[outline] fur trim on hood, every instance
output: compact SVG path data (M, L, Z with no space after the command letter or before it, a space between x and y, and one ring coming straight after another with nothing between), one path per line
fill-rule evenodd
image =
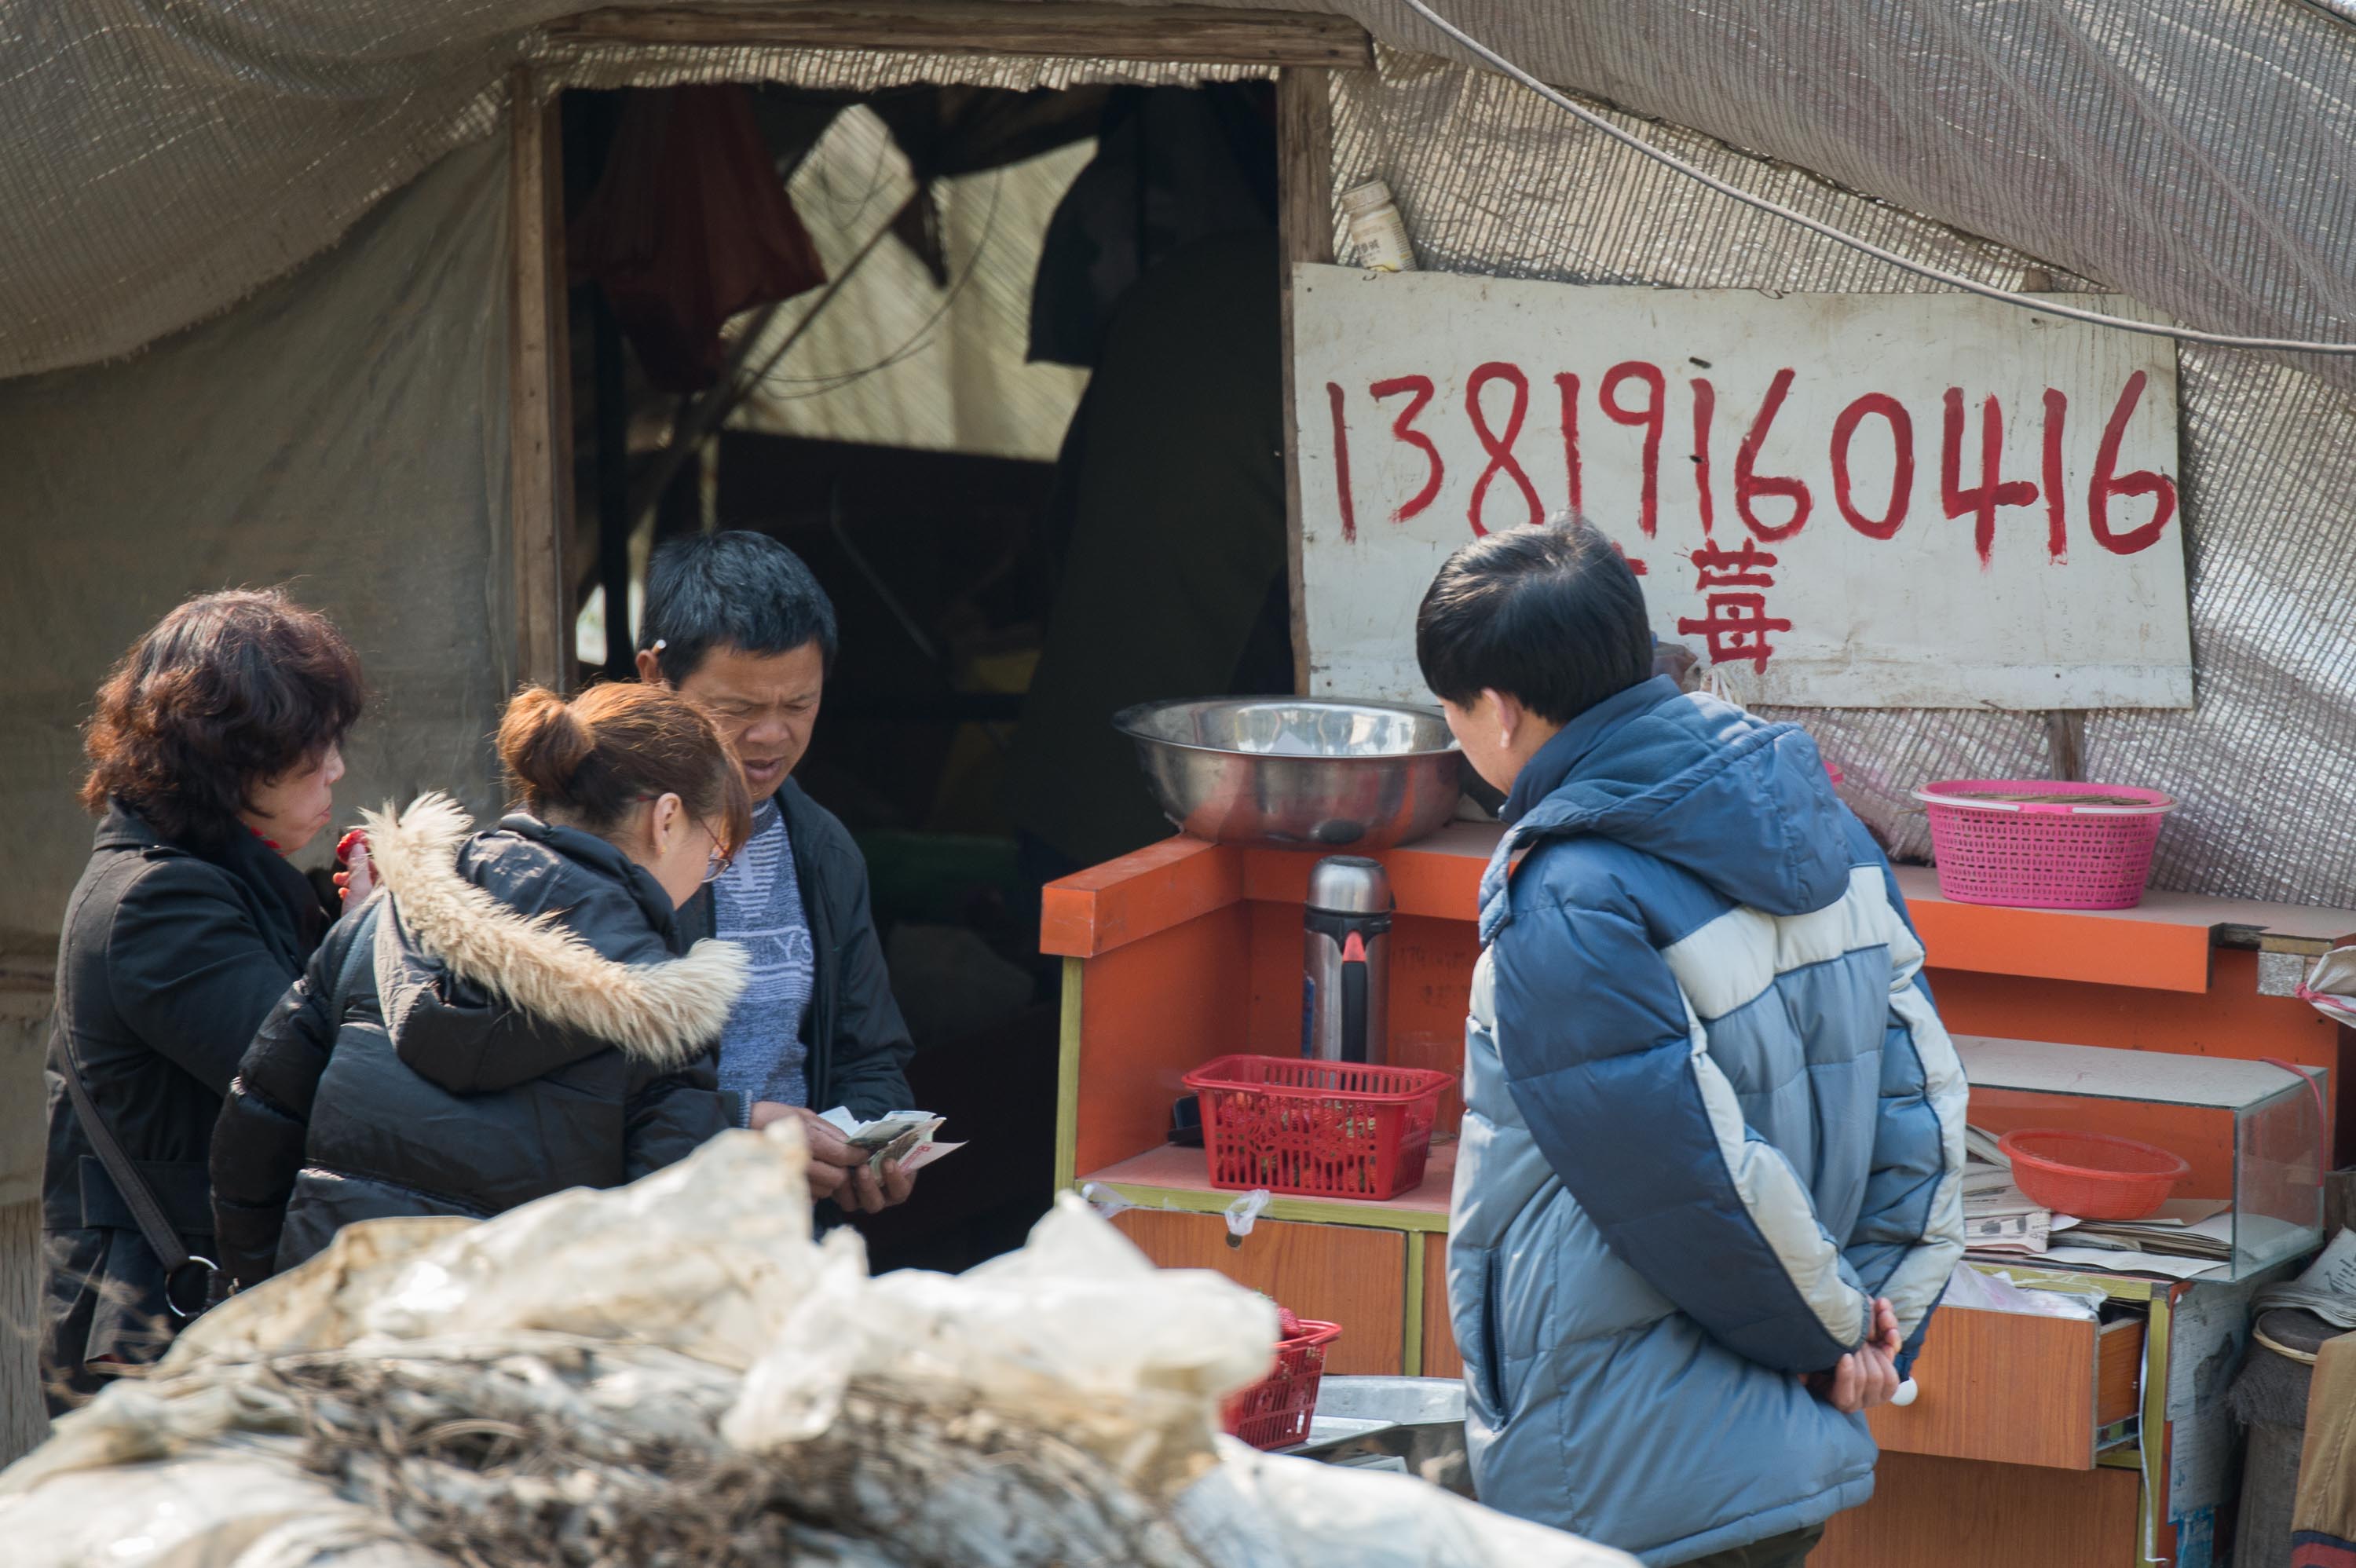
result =
M748 980L749 957L737 943L699 941L685 957L650 965L628 965L611 960L563 928L556 912L524 917L459 873L456 855L474 830L473 821L453 799L437 792L420 796L405 813L364 811L369 859L381 887L395 900L401 923L418 949L459 979L489 992L528 1015L606 1040L634 1058L665 1069L684 1064L716 1040Z

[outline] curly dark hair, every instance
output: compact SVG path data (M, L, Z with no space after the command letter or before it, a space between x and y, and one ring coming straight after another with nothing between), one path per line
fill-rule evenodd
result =
M284 775L341 741L362 709L367 696L357 656L331 622L274 590L222 592L194 597L174 609L133 645L102 685L83 740L91 767L80 791L81 805L97 816L117 798L167 838L205 846L220 842L256 784Z

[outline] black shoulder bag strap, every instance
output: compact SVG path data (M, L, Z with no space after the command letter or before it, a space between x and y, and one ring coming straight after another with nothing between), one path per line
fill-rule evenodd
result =
M166 1307L176 1318L191 1319L206 1307L219 1266L213 1260L191 1254L168 1220L157 1199L113 1134L91 1094L75 1053L69 976L60 976L59 1008L55 1025L65 1081L80 1123L105 1170L132 1214L144 1240L164 1267ZM366 933L356 932L329 997L329 1018L339 1027L355 966L374 945Z
M113 1185L130 1211L145 1243L159 1260L165 1274L165 1304L173 1317L187 1319L204 1309L217 1264L210 1260L191 1254L165 1214L162 1206L98 1109L84 1079L76 1056L69 980L62 974L59 1014L55 1025L65 1082L83 1129Z

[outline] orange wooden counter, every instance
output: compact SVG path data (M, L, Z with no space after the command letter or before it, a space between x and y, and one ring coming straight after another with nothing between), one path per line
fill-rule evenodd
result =
M1335 1371L1452 1374L1460 1366L1447 1320L1444 1259L1457 1106L1451 1096L1424 1183L1392 1201L1275 1198L1246 1239L1231 1241L1220 1213L1239 1195L1208 1185L1200 1150L1168 1147L1164 1137L1185 1071L1226 1052L1295 1053L1301 1027L1302 901L1314 855L1228 848L1177 837L1049 886L1043 904L1042 949L1066 959L1057 1125L1057 1187L1093 1185L1131 1205L1114 1221L1164 1266L1211 1266L1346 1330L1331 1364ZM2214 1442L2188 1424L2216 1369L2169 1366L2179 1343L2207 1352L2239 1286L2189 1286L2106 1275L2100 1281L2139 1331L1972 1313L1934 1332L1919 1371L1924 1400L1874 1419L1886 1455L1874 1502L1837 1520L1820 1559L1840 1565L2135 1563L2147 1531L2158 1561L2206 1568L2216 1491ZM2335 1166L2350 1163L2356 1113L2346 1068L2356 1063L2356 1040L2286 993L2308 960L2356 929L2356 913L2155 893L2136 911L2083 914L1947 903L1926 868L1897 873L1930 955L1930 980L1949 1029L1958 1034L2262 1060L2329 1072L2326 1142ZM1387 990L1392 1063L1461 1071L1478 884L1499 829L1467 824L1382 857L1398 897ZM2222 1196L2230 1179L2230 1130L2169 1108L2080 1104L2083 1125L2168 1143L2195 1166L2185 1194ZM2003 1129L2029 1114L1976 1096L1974 1122Z

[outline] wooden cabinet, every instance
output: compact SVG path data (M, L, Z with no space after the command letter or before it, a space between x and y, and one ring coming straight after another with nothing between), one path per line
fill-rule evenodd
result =
M1051 885L1043 898L1042 951L1066 958L1057 1110L1056 1183L1132 1204L1116 1221L1162 1265L1209 1267L1345 1328L1330 1366L1347 1373L1461 1373L1447 1307L1447 1238L1458 1106L1446 1104L1424 1183L1385 1202L1277 1194L1240 1245L1230 1247L1220 1212L1239 1196L1210 1186L1201 1151L1164 1142L1186 1070L1230 1051L1289 1053L1299 1044L1301 907L1315 856L1172 840ZM1884 1450L1874 1501L1835 1520L1815 1563L1858 1568L1935 1568L1987 1563L2027 1568L2176 1562L2207 1565L2219 1520L2231 1513L2226 1466L2192 1460L2232 1442L2231 1418L2202 1371L2230 1349L2235 1287L2102 1276L2112 1303L2145 1315L2105 1325L1944 1309L1918 1369L1919 1401L1869 1418ZM2356 1038L2260 979L2261 954L2309 953L2356 926L2356 912L2248 905L2158 892L2126 912L2038 912L1946 903L1928 869L1899 869L1944 1016L1954 1033L2263 1061L2329 1070L2327 1145L2338 1165L2356 1156ZM1383 857L1398 901L1388 988L1392 1051L1399 1061L1454 1069L1478 943L1472 914L1498 830L1461 824ZM2179 1147L2195 1168L2183 1197L2224 1191L2232 1140L2090 1101L2073 1109L2072 1122ZM2124 1446L2098 1451L2105 1429L2140 1413L2141 1424L2112 1431ZM2005 1109L1976 1094L1975 1116L2000 1121ZM2026 1284L2040 1273L2028 1260L2008 1271Z
M1868 1419L1883 1451L2082 1470L2094 1467L2098 1432L2136 1414L2145 1335L2144 1319L2131 1317L2099 1326L2086 1319L1991 1312L1950 1307L1940 1310L1912 1372L1920 1393L1912 1406L1881 1406Z
M1421 1239L1395 1230L1263 1221L1233 1245L1222 1216L1133 1208L1116 1216L1114 1222L1162 1267L1210 1269L1269 1296L1304 1317L1340 1323L1345 1330L1328 1353L1327 1371L1338 1373L1398 1373L1402 1363L1406 1246Z
M1876 1496L1864 1506L1838 1514L1829 1522L1823 1543L1809 1556L1809 1568L2132 1568L2140 1561L2141 1484L2136 1470L2104 1468L2083 1471L1885 1453L1876 1471Z

